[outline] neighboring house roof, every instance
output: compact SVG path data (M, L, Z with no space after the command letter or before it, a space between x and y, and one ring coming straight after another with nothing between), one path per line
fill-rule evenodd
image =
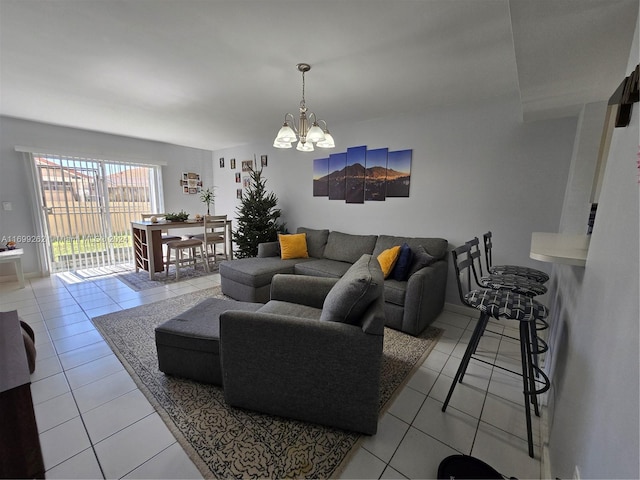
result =
M135 167L133 168L128 168L119 172L114 173L107 176L107 183L111 186L124 186L149 187L149 171L148 167Z

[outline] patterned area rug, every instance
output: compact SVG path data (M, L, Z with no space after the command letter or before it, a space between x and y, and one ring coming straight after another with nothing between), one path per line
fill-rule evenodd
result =
M147 271L141 270L135 272L133 267L127 272L118 274L116 278L124 283L135 291L139 291L154 288L160 286L174 284L188 280L209 275L218 272L218 262L214 266L213 262L210 266L210 272L206 272L200 263L194 268L181 267L180 272L180 276L177 281L175 277L175 267L171 264L168 276L165 272L159 272L154 274L154 279L151 280Z
M225 298L218 287L94 318L94 323L140 388L154 406L205 478L328 478L340 472L343 462L359 440L360 434L230 407L225 403L222 388L167 376L158 370L153 328L164 321L189 308L205 298L216 297ZM430 327L418 338L385 328L384 353L381 375L381 397L380 410L382 414L400 388L432 350L442 330Z

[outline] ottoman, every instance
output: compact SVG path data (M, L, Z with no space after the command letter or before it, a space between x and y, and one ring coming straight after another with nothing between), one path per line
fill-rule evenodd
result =
M220 363L219 334L219 317L222 312L229 310L255 311L264 305L257 303L251 303L215 298L209 298L155 328L155 338L159 369L166 374L187 378L201 382L222 385L222 377Z

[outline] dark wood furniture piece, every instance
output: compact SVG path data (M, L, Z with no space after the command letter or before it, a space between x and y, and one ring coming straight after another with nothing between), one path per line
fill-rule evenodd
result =
M0 478L44 478L45 471L31 395L29 366L21 327L17 311L0 312L0 474Z
M149 272L149 277L152 281L155 273L164 271L165 267L162 249L162 231L169 229L196 228L203 228L203 222L198 222L188 220L184 222L169 222L165 221L153 223L149 221L131 221L132 237L136 272L141 269ZM232 224L230 218L226 222L227 231L226 236L229 240L228 250L229 254L229 258L233 258L232 245L231 240Z

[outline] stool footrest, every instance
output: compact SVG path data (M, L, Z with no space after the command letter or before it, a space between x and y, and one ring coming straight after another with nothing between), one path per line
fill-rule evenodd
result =
M527 395L538 395L544 393L549 390L551 385L548 376L537 366L533 365L532 367L534 370L536 375L535 382L543 384L541 388L537 388L532 391L525 391L524 394ZM538 376L543 378L541 380Z

